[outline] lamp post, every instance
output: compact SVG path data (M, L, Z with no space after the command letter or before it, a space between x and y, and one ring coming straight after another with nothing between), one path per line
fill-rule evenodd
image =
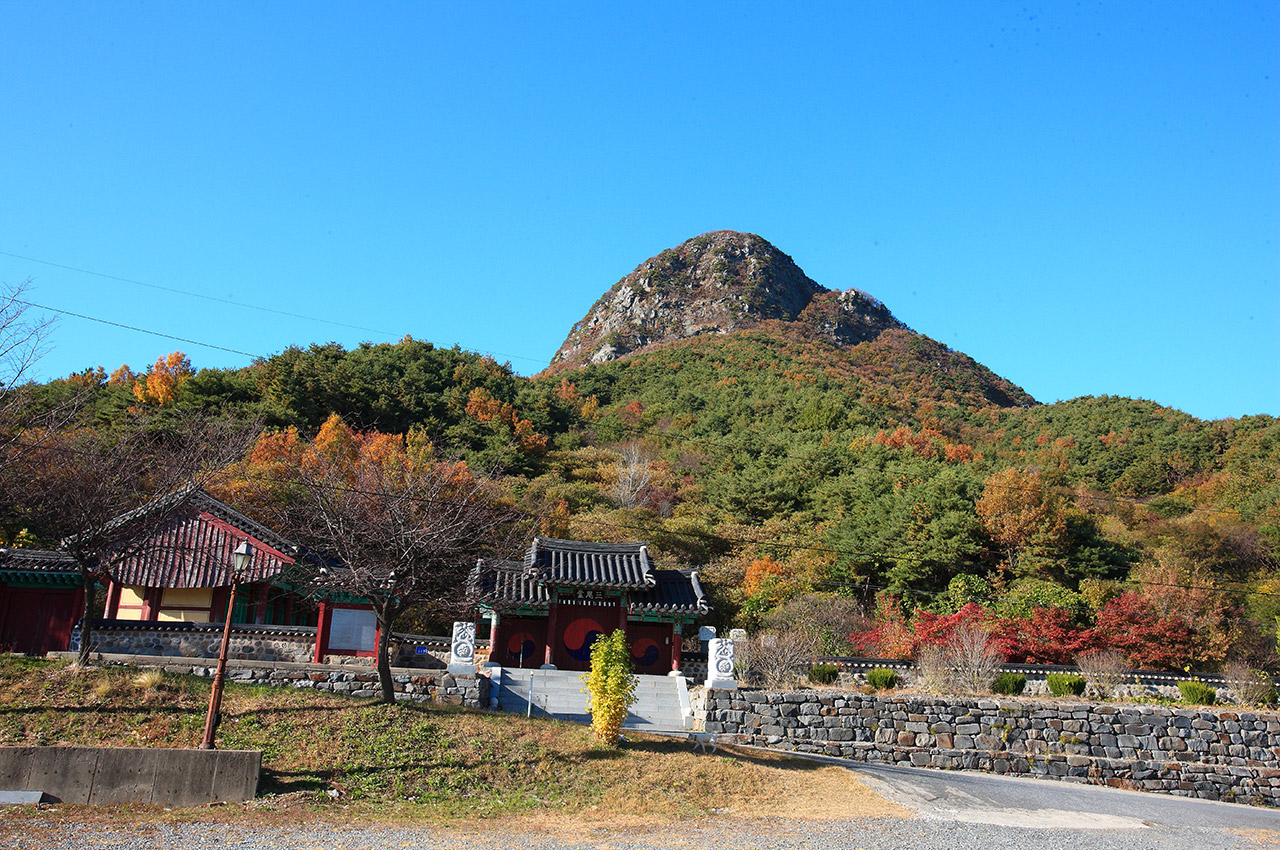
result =
M242 576L246 571L253 555L253 548L246 538L233 552L233 572L218 661L208 708L202 741L200 745L200 749L215 749L214 740L217 727L220 722L220 709L225 679L225 671L229 647L229 638L237 588Z

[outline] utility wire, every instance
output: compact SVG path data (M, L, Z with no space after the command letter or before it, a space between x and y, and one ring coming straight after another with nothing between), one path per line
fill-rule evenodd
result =
M269 307L142 281L26 256L6 251L0 251L0 255L106 279L247 309L377 334L390 339L396 339L399 335L387 330L356 325ZM485 350L477 352L494 357L523 360L535 363L545 363L546 359ZM116 323L48 307L41 308L112 325ZM244 353L197 342L191 343L234 353ZM123 328L141 330L123 325L116 325ZM178 337L168 337L182 341L189 341ZM142 333L154 333L143 329Z
M391 332L343 323L168 287L24 256L1 250L2 255L95 276L222 303L297 318L377 333L393 337ZM19 299L12 299L17 303L118 328L257 359L269 359L268 355L256 354L215 344L177 336ZM701 444L727 448L728 435L702 437L656 431L622 422L609 423L609 427L625 431L635 436L644 436L686 444ZM1058 495L1114 504L1148 505L1139 499L1089 493L1080 496L1072 491L1045 487L1045 491ZM1243 512L1237 509L1224 509L1194 506L1187 513L1202 513L1243 517ZM989 483L985 487L1040 492L1040 488ZM477 353L525 360L541 363L540 359L488 351L478 351ZM885 472L879 468L854 464L850 468L872 472ZM1260 518L1280 521L1280 515L1265 513L1257 514Z
M395 339L395 334L389 331L361 326L277 309L265 306L213 296L206 294L142 281L20 255L5 251L0 251L1 255L110 280L132 284L157 290L258 311L325 324L375 333Z
M265 359L264 355L244 351L223 346L138 327L62 309L39 304L25 300L13 299L18 303L63 315L70 316L106 325L198 346L213 349L257 359Z

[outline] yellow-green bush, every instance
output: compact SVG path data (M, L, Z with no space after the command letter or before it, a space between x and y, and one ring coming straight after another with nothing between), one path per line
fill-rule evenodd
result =
M622 630L615 630L611 635L596 640L591 649L591 671L584 676L589 697L588 710L592 716L592 728L598 740L606 746L617 747L621 726L627 715L629 707L636 701L635 690L638 680L632 672L632 664L625 634Z

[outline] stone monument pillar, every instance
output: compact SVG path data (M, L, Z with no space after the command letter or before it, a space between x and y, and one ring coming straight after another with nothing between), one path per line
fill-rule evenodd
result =
M734 661L734 641L730 639L721 639L717 638L711 640L708 656L708 673L705 685L707 689L735 689L739 686L735 678Z
M459 621L453 623L453 632L450 658L448 669L449 674L474 676L476 671L475 658L476 627L474 622L464 622Z
M734 660L736 669L745 669L748 663L747 652L748 648L746 643L748 636L746 630L740 628L730 629L729 638L734 643Z

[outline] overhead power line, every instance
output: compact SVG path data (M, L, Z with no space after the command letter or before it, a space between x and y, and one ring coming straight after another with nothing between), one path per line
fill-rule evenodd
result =
M1 255L85 274L244 308L359 330L364 330L394 338L393 332L333 321L321 318L150 283L0 250ZM17 303L56 313L123 329L220 351L267 360L270 355L258 354L117 322L81 313L21 300L13 299ZM728 435L702 437L655 431L620 422L609 425L634 435L650 437L679 443L725 446ZM1045 487L1046 491L1058 496L1077 497L1110 504L1129 504L1146 507L1147 503L1135 498L1087 493L1082 496L1072 491ZM1187 513L1199 513L1243 517L1241 510L1195 506L1187 509ZM543 363L542 359L490 351L476 350L481 354ZM989 483L982 486L1038 493L1035 487ZM850 468L872 472L884 471L875 467L853 464ZM1280 516L1259 512L1259 518L1280 521Z
M0 255L106 279L135 285L246 309L377 334L391 340L404 336L388 330L367 327L251 303L234 300L178 288L161 285L27 256L0 250ZM546 359L479 349L478 353L497 358L524 360L533 363L547 363ZM110 322L46 307L46 309L96 321ZM196 344L227 351L231 350L196 342L192 342ZM130 328L125 325L116 325L123 328Z
M246 302L242 302L201 293L147 282L25 256L5 251L0 251L1 255L110 280L121 282L186 296L262 312L374 333L393 338L397 337L393 332L346 323Z
M116 322L84 314L22 300L15 299L15 302L51 312L82 319L118 328L203 347L255 358L264 358L264 355L244 351L210 343Z

